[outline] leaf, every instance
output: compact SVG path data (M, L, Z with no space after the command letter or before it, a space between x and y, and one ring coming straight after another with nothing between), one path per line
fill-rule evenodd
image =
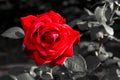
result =
M7 75L5 76L0 77L0 80L16 80L10 76Z
M9 75L9 76L15 80L35 80L33 78L29 73L29 69L24 67L15 67L13 68L8 71Z
M83 52L91 52L98 49L99 48L99 44L95 42L87 42L87 41L81 41L81 43L79 44L79 49L82 49L82 52L81 53L83 53ZM83 48L83 49L82 49Z
M103 46L100 46L98 57L100 60L100 61L104 61L113 56L114 55L110 52L107 52Z
M35 71L38 67L36 66L32 66L29 72L31 76L35 77L36 75Z
M119 17L120 15L120 11L116 10L115 12Z
M24 37L24 31L19 27L14 27L10 28L1 34L2 37L5 37L13 39L19 39Z
M100 26L99 22L95 21L80 21L76 23L77 27L81 30L88 30L90 28L96 27Z
M115 60L117 60L117 64L120 69L120 58L116 57L112 58Z
M95 10L95 16L96 18L99 22L104 24L105 23L110 24L108 25L112 25L114 23L113 19L114 11L114 4L111 0L108 5L106 2L106 5L105 3L103 7L97 7Z
M76 46L78 48L74 48L78 50L76 50L77 54L79 53L84 56L87 56L92 52L99 49L99 44L95 42L89 41L81 41L81 42L78 47ZM74 49L74 51L75 51L75 50ZM74 53L75 55L75 52Z
M98 7L96 8L94 14L95 12L95 16L97 20L101 23L103 23L107 22L107 20L105 16L105 12L106 8L104 6L102 7Z
M85 59L79 54L80 55L76 55L71 58L69 58L65 61L64 65L68 70L73 72L73 74L76 73L80 75L78 76L84 76L86 73L87 69L87 65Z
M103 26L106 32L110 35L114 35L114 31L113 28L112 28L106 24L104 23L102 23Z
M93 13L89 10L90 9L85 8L84 9L88 14L89 16L93 16L95 14Z
M113 11L114 13L113 8L115 7L111 4L109 5L105 5L107 6L105 11L104 14L105 12L105 17L107 20L106 24L107 22L107 24L111 24L111 23L113 20Z
M101 27L96 27L91 29L90 30L90 36L92 40L95 40L99 38L102 38L104 33L103 30L103 28Z
M97 27L101 25L99 22L95 21L89 21L88 24L89 29L90 28Z
M18 80L36 80L28 73L23 73L19 75L17 77Z
M14 67L9 69L8 74L11 75L18 76L18 75L26 72L27 70L27 68L23 67L21 67L17 66L19 67Z
M115 1L113 0L105 0L105 1L110 3Z
M116 5L120 6L120 1L118 0L116 0L114 1Z
M112 3L114 2L110 3L110 8L112 12L114 9L114 3Z
M77 23L82 21L78 18L77 19L70 21L68 24L72 27L76 26Z
M111 65L118 63L120 60L117 60L109 58L110 59L107 59L104 63L104 65L108 66Z
M120 78L120 69L116 69L117 76Z
M77 27L81 30L85 30L88 29L88 25L87 21L80 21L76 23Z

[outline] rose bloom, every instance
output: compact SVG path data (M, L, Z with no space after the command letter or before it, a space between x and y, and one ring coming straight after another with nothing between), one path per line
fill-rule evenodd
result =
M24 41L25 49L25 53L31 58L35 61L36 65L49 64L52 66L61 65L64 63L67 57L72 57L73 55L73 45L78 44L80 40L80 34L79 32L74 30L69 26L66 23L65 25L65 20L62 16L57 13L53 11L50 11L36 16L30 15L29 15L25 17L21 17L21 21L25 34Z

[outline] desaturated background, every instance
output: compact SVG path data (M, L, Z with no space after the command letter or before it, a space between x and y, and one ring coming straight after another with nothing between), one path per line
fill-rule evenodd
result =
M80 17L83 12L84 11L82 11L84 7L91 8L91 10L95 8L90 6L98 0L65 0L0 0L0 35L8 29L12 27L19 26L17 27L22 27L19 19L21 18L19 17L30 15L35 15L40 14L46 12L50 10L53 10L59 13L64 17L66 18L67 22L68 23L73 20ZM30 66L31 63L35 64L23 53L22 47L22 43L23 39L19 39L19 40L4 38L0 36L0 76L2 76L7 73L8 70L16 66Z
M92 4L96 2L98 0L18 0L0 0L0 34L1 34L5 31L11 27L16 27L14 26L22 27L20 21L20 17L26 16L32 14L30 15L35 15L40 14L46 12L50 10L53 10L59 13L64 17L66 18L67 22L68 23L73 20L80 17L83 12L84 7L89 8L92 10L94 9L94 6ZM4 38L0 36L0 65L2 65L24 63L28 61L28 59L24 53L22 51L22 39L17 40L13 39Z
M8 29L12 27L19 26L17 27L22 27L20 21L20 17L30 15L30 14L35 15L40 14L46 12L50 10L54 10L54 11L59 13L64 17L66 18L67 22L68 23L69 23L74 20L80 18L84 13L84 8L91 9L89 10L94 11L95 7L100 4L98 3L97 5L96 3L101 0L0 0L0 34L1 34ZM23 40L24 39L19 39L19 40L4 38L0 36L0 77L7 73L7 71L11 68L15 67L16 66L27 66L29 67L32 63L34 66L34 62L27 57L23 52L22 46ZM97 60L93 60L93 58L92 58L87 61L91 60L91 63L88 62L88 65L93 66L97 64L98 62ZM117 50L119 49L114 49Z

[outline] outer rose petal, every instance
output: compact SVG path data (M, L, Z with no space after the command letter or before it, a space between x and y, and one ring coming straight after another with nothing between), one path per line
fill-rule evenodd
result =
M51 61L47 61L40 57L42 56L39 56L39 53L37 51L33 53L34 55L34 60L36 64L37 65L46 64L50 62Z
M64 56L68 57L72 57L73 55L73 46L71 46L64 52Z
M51 18L53 22L61 24L64 24L66 22L65 18L64 18L60 15L59 14L54 12L55 11L50 11L48 14L50 18Z
M64 56L71 57L73 56L73 46L79 43L77 42L80 41L80 37L78 36L81 34L77 33L74 32L70 34L72 35L69 36L68 45L67 43L68 48L64 54Z
M67 58L67 57L60 56L60 57L54 60L50 63L51 66L62 65L63 65L65 61Z
M41 22L46 24L47 23L52 23L52 22L51 18L47 15L43 14L43 16L37 17L37 18L34 23L35 25L39 23L41 23ZM37 14L37 16L38 16L38 15Z
M31 27L32 22L36 19L36 18L37 17L30 15L29 16L20 18L24 31L26 32L29 27Z
M66 20L66 19L62 17L62 16L57 13L53 11L49 11L51 12L47 12L43 14L37 15L38 18L43 18L43 16L47 16L51 19L52 23L54 23L65 24ZM44 19L45 19L45 18L44 17ZM46 19L47 19L47 18L46 17Z

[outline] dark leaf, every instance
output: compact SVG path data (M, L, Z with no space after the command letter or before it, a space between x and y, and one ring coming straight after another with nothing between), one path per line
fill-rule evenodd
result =
M74 20L73 20L68 23L71 27L74 27L77 23L82 22L83 23L79 18Z
M117 61L119 60L111 59L110 58L106 60L103 64L103 65L108 66L110 66L119 62Z
M2 76L1 78L0 76L0 80L16 80L12 78L13 77L7 76Z
M24 37L24 31L19 27L13 27L11 28L10 28L1 34L1 36L13 39L19 39Z
M112 58L117 61L117 64L120 69L120 58L116 57Z
M27 68L23 67L15 67L11 68L8 72L10 75L18 76L19 75L26 72L27 70Z
M99 38L103 38L104 32L102 27L98 27L90 29L90 36L92 40L95 40Z
M113 11L114 7L111 3L110 5L106 5L106 9L104 13L105 13L105 16L107 20L107 24L110 24L112 21L113 15Z
M35 80L33 78L29 73L28 69L24 67L15 67L11 69L8 71L8 72L11 78L13 78L15 80Z
M86 21L80 21L76 23L77 27L81 30L85 30L88 29L88 22Z
M103 46L100 46L100 48L98 54L98 59L99 57L100 61L104 61L113 56L113 55L111 52L107 52Z
M23 73L19 75L17 77L18 80L36 80L28 73Z
M49 80L53 79L53 71L54 69L54 73L57 67L53 69L47 64L43 64L45 65L40 65L39 67L35 66L32 66L30 70L30 74L34 77L36 77L38 75L41 79L45 80Z
M85 48L85 50L83 49L81 53L85 51L89 52L92 51L93 51L99 48L99 44L94 42L92 42L82 41L79 45L79 47L80 49Z
M74 73L79 74L79 76L84 76L86 73L87 69L87 65L85 59L79 54L80 55L76 55L71 58L68 58L64 64L64 65L68 70L73 72Z

